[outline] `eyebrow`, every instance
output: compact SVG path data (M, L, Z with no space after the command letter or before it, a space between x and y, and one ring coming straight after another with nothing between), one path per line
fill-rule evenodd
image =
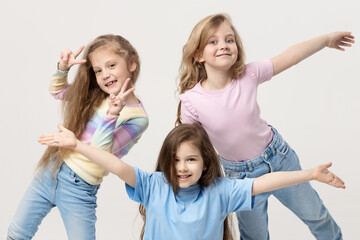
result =
M106 60L105 65L106 65L110 63L114 63L117 61L115 59L111 59L107 61ZM97 66L96 66L92 66L92 68L101 68Z
M199 155L195 154L189 154L191 155L186 155L185 158L194 157L199 157ZM176 156L177 159L180 159L178 158L180 157Z
M229 33L225 35L225 37L229 37L230 36L235 37L235 34L233 33ZM209 38L209 39L212 38L219 37L216 35L211 35Z

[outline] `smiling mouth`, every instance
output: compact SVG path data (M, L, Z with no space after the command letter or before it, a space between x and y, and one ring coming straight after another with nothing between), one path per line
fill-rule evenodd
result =
M178 175L178 179L181 181L183 181L191 177L191 175Z
M118 81L116 80L112 81L111 81L104 85L107 87L108 87L116 83Z
M220 55L216 55L216 57L228 56L232 56L229 54L218 54Z

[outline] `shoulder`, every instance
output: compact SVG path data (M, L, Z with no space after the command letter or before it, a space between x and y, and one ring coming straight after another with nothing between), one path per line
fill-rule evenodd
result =
M153 172L149 173L136 167L133 167L134 170L137 177L139 177L139 180L144 179L142 180L149 179L151 181L155 181L164 182L165 180L165 178L162 172Z
M151 196L157 196L163 194L168 191L172 191L170 186L167 182L165 177L162 172L153 172L149 173L147 172L134 167L134 169L136 176L136 189L146 195L151 194Z
M144 108L142 103L138 104L140 105L126 105L120 113L120 115L117 121L117 125L124 125L122 124L134 125L142 128L145 129L147 128L149 123L149 119L147 114Z
M246 64L244 73L247 74L252 75L250 76L256 77L260 72L267 71L272 71L272 64L269 58L264 60L255 62L253 62Z

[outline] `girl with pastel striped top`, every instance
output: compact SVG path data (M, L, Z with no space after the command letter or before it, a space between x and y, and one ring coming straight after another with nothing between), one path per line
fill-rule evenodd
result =
M52 77L50 83L50 93L57 99L61 99L65 126L73 131L82 143L110 152L120 158L127 154L128 152L139 139L148 125L148 118L143 106L134 93L134 87L140 71L140 60L137 52L127 39L117 35L103 35L98 37L87 46L82 59L76 59L85 47L82 47L74 53L67 49L62 51L56 72ZM17 211L8 230L8 239L32 239L44 217L56 206L61 214L69 239L82 240L88 240L95 239L95 226L96 218L95 211L97 206L96 195L103 178L107 173L105 169L89 160L84 156L70 149L63 149L51 146L45 152L38 164L37 173L20 203ZM71 85L67 80L68 72L72 66L79 64L77 75ZM126 95L126 102L122 101L121 109L109 108L109 104L116 105L117 100L122 98Z

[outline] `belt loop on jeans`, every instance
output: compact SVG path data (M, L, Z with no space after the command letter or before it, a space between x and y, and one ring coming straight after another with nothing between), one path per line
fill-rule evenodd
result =
M275 147L277 146L270 146L272 154L272 156L274 156L276 152Z
M246 164L250 172L254 171L253 170L253 167L250 161L247 161Z

